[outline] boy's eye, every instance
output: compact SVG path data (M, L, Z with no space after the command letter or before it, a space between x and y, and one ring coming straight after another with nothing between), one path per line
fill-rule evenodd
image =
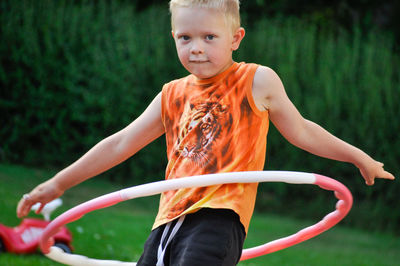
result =
M185 41L187 41L191 38L190 37L186 35L184 35L180 36L181 39Z
M214 39L216 37L213 35L208 35L205 37L207 38L205 39L210 41Z

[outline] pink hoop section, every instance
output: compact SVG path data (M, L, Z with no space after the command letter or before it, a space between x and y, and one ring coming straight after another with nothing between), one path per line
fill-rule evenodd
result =
M240 261L249 259L275 252L303 242L324 232L334 226L346 216L351 209L353 201L351 193L344 185L337 181L328 177L316 174L315 175L316 179L315 184L324 189L334 191L337 199L339 199L336 205L336 210L325 216L321 221L314 225L306 228L290 236L273 241L256 247L243 250Z
M336 205L336 210L325 216L321 221L290 236L276 240L270 242L256 247L243 250L242 256L240 260L245 260L278 251L307 240L327 230L335 225L347 215L351 208L353 200L350 192L344 185L337 181L328 177L320 175L307 173L282 171L252 171L246 172L222 173L188 177L171 180L167 180L150 183L121 190L90 200L71 209L60 215L49 224L44 231L40 240L40 247L43 253L52 259L57 260L57 255L51 255L53 249L50 249L54 242L52 238L59 229L66 224L73 222L81 218L86 214L95 210L105 208L116 204L123 201L135 198L159 194L166 191L190 187L198 187L231 183L283 182L294 184L314 184L326 190L334 191L335 196L339 199ZM77 257L81 255L71 255L63 254L66 256L73 256ZM59 262L67 261L59 259ZM78 262L77 265L83 265Z

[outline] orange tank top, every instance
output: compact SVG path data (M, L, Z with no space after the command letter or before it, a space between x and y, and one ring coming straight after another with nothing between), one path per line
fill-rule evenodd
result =
M268 112L260 112L255 105L252 95L252 83L258 64L234 63L227 70L210 79L200 80L191 75L164 85L162 92L162 118L166 131L166 138L168 162L166 170L166 179L171 179L204 174L227 172L263 170L265 160L266 140L269 125ZM200 188L182 189L168 192L161 194L159 210L153 228L157 227L187 213L191 213L205 207L231 209L239 214L241 222L247 231L254 208L258 184L253 182L248 184L236 184L218 185Z

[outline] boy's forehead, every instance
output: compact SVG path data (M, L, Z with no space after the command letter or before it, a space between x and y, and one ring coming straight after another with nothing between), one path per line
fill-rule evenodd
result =
M171 15L172 23L173 30L177 28L187 28L195 26L198 28L203 27L216 28L227 27L225 21L223 12L219 10L211 8L195 7L176 7L172 9Z

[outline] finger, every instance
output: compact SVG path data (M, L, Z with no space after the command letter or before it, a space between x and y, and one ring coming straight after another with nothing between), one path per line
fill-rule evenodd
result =
M28 215L31 209L35 202L29 194L24 194L18 204L17 211L17 216L20 218Z
M21 199L18 205L17 210L17 216L20 218L25 216L29 213L30 207L31 209L32 204L31 204L25 199Z
M22 207L23 209L22 205L21 200L18 204L17 209L17 217L20 218L24 216L23 214Z
M395 179L394 175L393 175L390 173L384 170L382 170L382 172L376 177L379 178L393 180Z
M374 180L373 179L371 180L366 180L365 184L366 182L366 185L370 186L374 185Z
M44 203L40 203L40 207L35 211L36 214L40 214L43 209L44 208L46 204Z
M395 179L394 175L386 171L385 172L386 176L384 178L388 179L393 180Z

